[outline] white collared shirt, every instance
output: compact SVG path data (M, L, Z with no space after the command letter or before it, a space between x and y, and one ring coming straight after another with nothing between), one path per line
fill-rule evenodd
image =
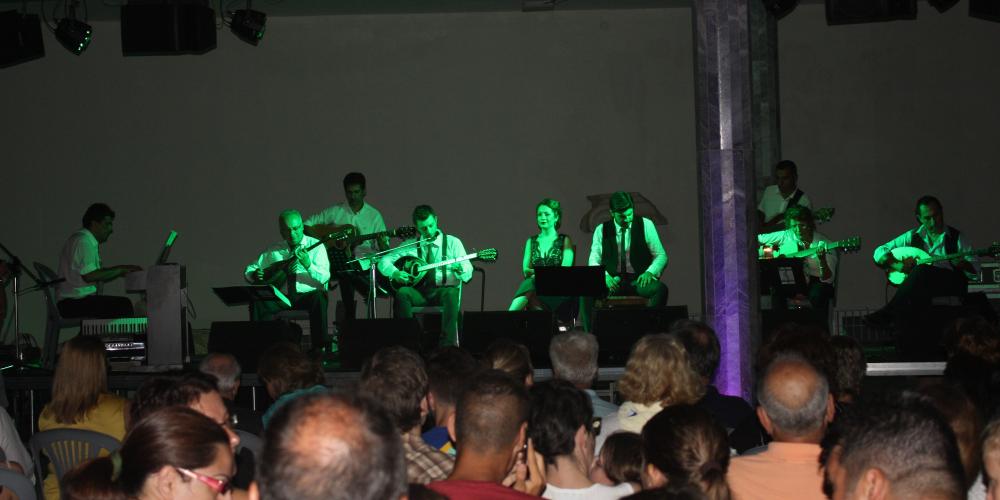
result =
M793 229L757 235L759 245L771 245L777 247L780 255L787 255L806 248L805 244L797 237ZM829 251L827 255L827 261L831 274L829 279L822 279L822 273L819 266L820 262L818 257L814 256L803 259L804 271L806 275L818 278L823 282L832 284L835 279L838 257L835 251ZM817 231L813 231L813 240L808 248L818 247L821 242L830 242L829 238Z
M947 225L946 230L932 239L926 227L918 227L917 236L923 240L922 249L932 256L943 256L948 254L945 245L947 230ZM882 258L894 248L915 246L913 239L913 230L909 230L875 249L873 257L876 263L880 262ZM968 251L972 248L960 232L957 241L957 251ZM948 260L935 262L933 265L951 270L952 266ZM963 258L977 267L977 259L972 254Z
M295 288L297 293L306 293L320 289L325 290L330 277L330 268L327 253L323 245L318 245L307 253L311 264L308 270L301 269L300 265L295 275ZM270 246L262 252L257 260L246 267L244 277L249 282L253 283L253 276L257 269L264 269L273 264L291 258L295 253L285 241ZM304 236L298 247L307 248L317 243L318 239L308 236Z
M394 263L400 258L406 256L422 257L426 262L431 263L441 261L442 232L438 231L437 235L432 241L424 242L419 245L405 246L417 240L413 239L407 240L400 244L400 249L395 252L388 253L379 260L378 269L384 276L391 278L393 273L399 270ZM466 260L460 263L462 271L458 273L451 270L452 265L444 266L430 270L424 280L437 286L441 285L441 276L444 275L444 286L456 286L472 279L473 267L470 261ZM448 235L447 249L446 256L448 260L466 255L466 251L461 241L453 235ZM423 247L418 254L418 246Z
M82 228L70 236L64 245L60 255L58 275L66 280L59 284L57 289L58 295L57 300L83 298L97 293L98 288L96 283L87 283L82 276L101 268L101 262L99 252L99 243L89 229Z
M764 213L764 220L769 221L776 216L785 212L788 206L789 201L795 194L798 189L794 191L787 197L782 195L777 185L771 185L766 187L761 197L761 200L758 206L758 210ZM811 209L812 207L811 200L804 192L796 204Z
M654 224L650 219L643 217L637 217L633 220L633 224L641 219L644 226L644 235L646 244L652 257L652 261L647 269L638 271L633 269L631 261L631 244L632 230L625 230L625 244L627 272L638 274L642 272L648 272L655 277L659 278L668 262L668 257L663 247ZM614 220L597 225L594 232L588 264L592 266L602 266L603 238L603 224L611 223L615 224L615 244L620 248L622 235L621 228Z
M351 224L357 228L359 235L369 234L386 231L386 225L380 212L366 202L359 211L355 213L346 202L329 207L309 217L303 223L308 226L319 224L334 224L338 225ZM368 240L358 245L354 251L355 258L377 252L376 240Z

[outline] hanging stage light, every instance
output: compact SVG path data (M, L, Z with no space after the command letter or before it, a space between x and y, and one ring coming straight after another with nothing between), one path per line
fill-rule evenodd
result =
M264 35L266 22L266 14L262 12L250 9L248 3L248 8L234 11L230 25L232 33L242 40L255 46L257 46Z
M76 55L80 55L89 46L92 36L92 31L91 26L81 21L69 18L63 18L58 23L55 33L57 40L70 51Z

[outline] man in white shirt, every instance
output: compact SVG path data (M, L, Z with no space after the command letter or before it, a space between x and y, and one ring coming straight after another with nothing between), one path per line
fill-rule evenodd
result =
M405 257L414 257L430 264L464 256L466 252L463 244L457 237L445 234L438 229L438 219L430 205L418 205L413 212L413 220L421 243L413 246L405 246L415 240L404 241L399 251L385 255L379 263L379 272L402 286L396 291L395 316L399 318L411 318L413 306L438 305L442 307L442 321L443 345L457 345L457 324L461 294L461 285L471 279L473 271L471 263L467 260L429 270L419 283L414 282L415 277L406 270L399 268L396 263Z
M769 247L776 249L779 256L788 255L809 248L818 248L816 255L802 259L804 271L809 281L808 298L811 305L819 314L824 326L828 317L829 305L835 292L833 286L837 262L836 253L829 253L825 250L830 240L823 234L815 231L815 222L811 209L795 204L785 212L785 222L787 230L757 235L762 249Z
M102 266L99 250L99 245L107 241L112 233L115 214L107 204L96 203L89 206L82 219L83 228L71 235L63 246L59 261L59 277L66 280L57 286L58 308L62 316L68 318L88 317L93 318L117 318L133 316L132 304L129 298L100 295L99 288L103 283L119 278L130 272L141 270L139 266L132 265Z
M332 232L349 226L353 227L354 237L386 231L386 225L381 214L376 208L365 202L366 192L366 177L357 171L346 174L343 180L346 201L328 208L307 218L305 222L305 235L320 238ZM352 248L343 248L336 246L329 249L332 276L337 279L341 292L341 299L344 305L345 320L353 320L356 316L356 307L355 292L366 294L369 286L368 272L361 272L360 266L346 266L345 261L361 257L389 248L388 237L382 237L365 241Z
M291 309L308 311L313 350L318 351L325 347L327 340L327 283L330 277L329 262L325 248L317 239L304 235L301 214L294 210L285 210L278 218L279 230L284 241L270 246L262 252L257 260L246 267L244 277L251 284L271 284L283 291L291 303ZM254 321L272 320L276 313L287 308L282 302L258 302L251 305L251 314Z
M654 224L650 219L642 217L634 224L634 205L631 195L626 192L616 192L610 197L609 206L612 220L598 225L594 231L588 265L605 267L606 284L610 295L638 295L648 299L647 307L663 306L667 302L668 288L659 279L668 262L668 257L663 247ZM586 329L590 328L590 318L593 307L593 298L584 298L581 319Z
M775 166L775 176L776 184L765 187L758 208L758 212L760 223L760 233L766 233L784 230L784 215L786 210L793 205L797 205L812 209L811 201L802 190L797 188L797 167L795 163L789 160L782 160Z
M942 203L935 197L927 195L917 199L915 213L919 226L876 248L873 256L876 264L888 272L897 271L907 275L888 304L878 311L869 315L865 319L870 326L886 328L903 319L914 317L918 311L927 308L933 296L951 296L966 297L969 277L977 274L974 255L970 255L950 260L943 260L931 265L918 265L914 258L897 259L892 252L896 248L912 247L922 250L933 256L941 256L970 251L971 247L959 230L944 223Z

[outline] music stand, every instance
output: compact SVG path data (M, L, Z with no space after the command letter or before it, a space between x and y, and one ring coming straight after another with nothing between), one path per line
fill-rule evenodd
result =
M535 267L535 285L536 293L540 296L569 296L592 297L598 298L607 296L608 292L605 277L605 269L600 266L573 266L569 267L557 266Z
M413 241L408 243L403 243L396 247L362 256L346 262L349 265L357 262L363 268L362 261L368 261L369 269L369 288L367 298L368 304L367 311L369 319L376 319L376 311L375 302L377 298L377 273L376 269L377 263L383 256L398 252L404 249L416 246L425 240L418 238Z
M804 272L804 260L796 258L779 258L759 260L760 284L760 293L767 295L776 294L786 297L792 297L798 294L808 294L808 282Z
M290 301L282 292L272 285L243 285L239 286L219 287L213 287L213 291L222 302L228 306L234 306L249 305L255 302L266 301L279 301L290 308L292 305Z

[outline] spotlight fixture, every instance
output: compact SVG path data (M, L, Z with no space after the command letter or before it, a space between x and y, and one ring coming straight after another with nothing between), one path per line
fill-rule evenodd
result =
M257 46L264 35L266 22L266 14L262 12L250 9L248 4L248 8L234 11L230 25L231 31L240 39L252 45Z
M92 36L92 31L91 26L81 21L71 18L63 18L58 23L55 33L57 40L68 50L76 55L80 55L89 46Z

